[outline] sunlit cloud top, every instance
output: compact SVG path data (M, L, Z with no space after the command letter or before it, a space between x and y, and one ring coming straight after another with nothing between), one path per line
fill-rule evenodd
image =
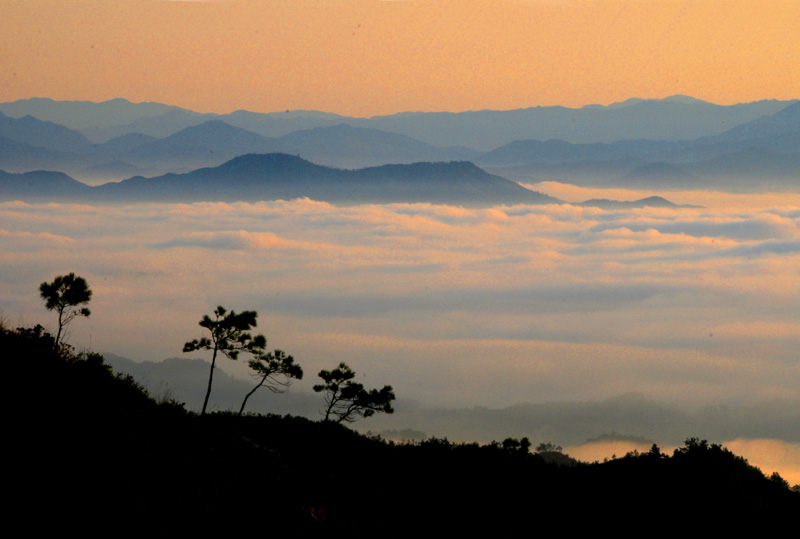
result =
M344 360L417 399L439 402L505 405L532 399L601 398L632 391L685 402L742 401L797 397L800 369L796 356L800 331L800 211L795 207L604 210L569 205L501 207L470 209L425 204L339 207L306 199L287 202L154 204L117 207L0 203L3 280L0 290L0 314L36 322L46 318L35 292L39 282L70 270L89 278L95 292L92 319L75 328L74 340L138 359L157 359L177 355L201 315L215 305L260 311L268 339L315 370ZM492 376L482 375L491 363Z

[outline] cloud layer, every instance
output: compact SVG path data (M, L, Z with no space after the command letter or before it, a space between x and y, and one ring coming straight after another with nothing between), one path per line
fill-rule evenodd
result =
M800 384L800 207L792 206L605 211L569 205L499 207L481 210L429 205L360 206L341 208L307 199L287 202L106 206L0 203L0 314L10 323L55 323L37 296L38 283L71 270L87 278L94 292L91 318L73 323L69 342L145 361L180 355L183 343L201 335L197 322L217 305L259 311L259 328L274 346L291 352L310 374L346 360L373 385L392 384L398 394L436 405L505 406L520 402L599 399L633 391L673 403L757 402L797 397ZM231 371L244 375L244 366L232 363Z

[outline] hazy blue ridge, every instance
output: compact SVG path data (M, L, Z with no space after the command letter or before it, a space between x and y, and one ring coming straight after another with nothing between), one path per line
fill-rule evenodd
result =
M0 112L0 136L30 145L63 152L80 152L88 148L92 143L81 133L52 122L40 120L30 115L19 118L9 117Z
M11 172L58 170L83 181L99 182L141 176L188 173L201 168L213 168L244 154L283 153L294 155L319 165L347 169L422 162L470 161L499 175L521 182L558 181L596 187L627 187L649 189L710 189L745 192L767 189L783 191L797 188L800 170L800 102L766 101L725 107L679 96L662 100L631 100L611 106L576 109L544 107L511 111L482 111L458 113L410 113L362 120L306 110L264 114L238 111L229 115L200 114L175 107L153 104L133 104L123 100L99 103L34 100L0 104L0 111L19 114L33 112L40 105L40 116L64 120L69 114L85 114L94 119L97 110L113 110L115 117L130 120L123 133L102 143L90 143L80 132L28 115L16 118L0 114L0 169ZM431 129L442 128L455 118L487 144L493 128L513 135L518 118L525 118L526 135L485 152L469 149L456 136L433 143L391 127L410 122L433 122ZM538 126L538 116L545 117L548 128L555 131L592 118L610 134L628 120L647 127L646 137L581 143L563 133L550 139ZM678 120L691 113L696 123L704 118L718 126L720 132L709 135L696 130L694 138L669 139L654 118ZM136 122L160 122L171 127L167 136L142 133ZM278 136L269 136L263 122L282 125ZM477 196L481 188L470 186Z
M136 177L92 187L76 181L55 193L51 187L55 173L40 173L40 177L22 182L19 175L7 175L1 180L3 198L78 198L101 201L174 201L243 200L248 201L305 198L340 203L368 203L413 202L449 203L482 206L499 204L554 203L556 199L527 189L511 181L490 174L468 162L432 163L417 163L409 165L387 165L355 170L348 170L319 166L296 156L278 153L266 154L250 154L233 159L217 167L202 168L185 174L168 174L152 178Z
M355 118L313 111L292 111L268 113L237 111L230 114L202 114L184 109L152 103L133 104L121 98L100 103L57 101L39 99L0 104L0 112L17 117L28 114L82 131L94 141L101 142L133 131L161 138L210 119L220 119L238 127L266 136L278 137L300 130L346 123L352 126L378 129L408 136L438 147L461 146L487 151L517 140L533 139L542 140L559 139L575 143L610 142L635 139L683 140L719 134L733 127L777 112L795 102L770 100L727 106L717 105L683 96L656 100L633 99L609 106L589 106L578 109L554 106L498 111L484 111L404 113L368 118Z

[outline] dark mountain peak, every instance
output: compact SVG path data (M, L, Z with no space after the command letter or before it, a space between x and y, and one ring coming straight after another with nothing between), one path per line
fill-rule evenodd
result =
M199 169L186 174L161 176L147 180L137 178L106 186L102 196L140 200L287 200L305 197L337 203L412 203L421 202L483 206L495 204L547 203L558 202L552 198L529 190L511 181L490 174L469 162L425 162L403 165L388 165L352 170L320 166L294 155L283 153L251 153L234 158L216 167Z
M239 144L275 140L235 126L218 119L211 119L198 124L189 126L163 139L163 141L178 142L185 144L210 144L214 146L229 146L233 144Z
M701 104L707 105L712 103L686 95L677 94L660 99L656 98L630 98L620 102L616 102L606 106L598 105L588 105L581 108L596 109L594 110L605 109L620 109L645 104L649 105L661 103L677 103L686 105Z
M298 156L282 153L250 153L229 160L219 166L199 169L183 174L168 174L153 178L135 177L94 187L88 187L65 176L48 176L51 185L35 185L29 180L21 187L19 175L0 176L0 194L2 198L37 199L66 197L116 201L190 201L211 200L229 201L288 200L305 197L336 203L352 204L367 203L424 203L484 206L497 204L558 203L556 199L527 189L504 178L490 174L468 161L424 162L402 165L389 165L353 170L331 168L317 165ZM56 189L51 183L63 183L75 182Z
M365 168L355 171L364 174L374 174L399 175L419 177L427 177L435 175L444 176L475 177L495 177L477 166L473 163L468 161L453 161L449 162L420 162L408 164L391 164Z
M723 110L724 106L700 100L696 100L689 101L682 99L674 99L666 98L664 99L647 99L635 104L630 107L631 112L643 113L680 114L706 114L706 111L716 109Z
M323 177L340 172L341 170L317 165L298 156L284 153L250 153L232 159L215 168L204 169L215 175L237 178L277 177L288 178L307 178L313 176Z
M86 194L91 188L61 172L46 171L42 170L16 174L0 171L0 200L30 200L51 199L55 197L72 198Z
M41 120L29 114L19 117L9 116L0 112L0 121L7 125L26 126L36 125L39 126L56 126L64 130L68 129L52 122Z
M318 167L318 166L298 156L289 154L276 152L264 154L251 153L240 156L223 163L219 168L223 167L228 170L241 169L251 169L260 167L279 168L289 168L301 166L309 166Z
M598 105L590 105L583 108L600 109L615 109L624 108L630 106L635 105L644 101L644 99L640 98L630 98L623 101L611 103L611 104L606 106Z
M204 122L195 126L187 128L188 129L197 129L203 127L203 126L217 128L230 128L239 129L227 123L220 119L212 119Z
M493 176L469 161L435 162L421 162L409 164L393 164L350 170L321 166L295 155L284 153L277 153L259 154L253 153L237 157L213 169L227 174L246 173L251 174L290 173L305 174L309 173L346 175L355 174L363 176L428 177L436 175L443 176L475 177L493 178Z
M606 199L594 199L588 200L580 204L580 206L589 207L595 207L608 210L621 209L652 208L669 208L673 209L690 208L702 208L702 206L690 205L680 205L672 202L660 196L653 196L633 201L622 201ZM629 401L640 400L644 401L645 397L637 393L632 393L628 399Z
M673 207L678 205L673 203L662 197L658 196L652 196L641 199L636 201L644 205L651 206L664 206Z
M78 186L83 187L84 185L66 174L58 171L34 171L20 174L17 176L22 180L41 185L57 186Z
M133 104L132 102L125 98L120 97L116 97L106 101L106 103L113 104L124 104L128 105Z
M676 95L669 96L660 100L666 102L675 102L685 104L711 104L707 101L703 100L690 96L681 94L674 94Z
M189 126L171 136L176 136L182 133L187 134L191 134L204 132L235 131L246 131L244 130L233 126L219 119L212 119L195 125Z
M32 97L34 98L25 99L21 99L14 102L15 103L27 102L36 103L53 103L57 102L53 99L48 97Z

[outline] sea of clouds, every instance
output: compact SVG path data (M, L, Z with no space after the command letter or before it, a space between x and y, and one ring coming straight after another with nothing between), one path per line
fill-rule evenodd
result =
M795 197L674 193L669 198L682 203L703 204L704 208L604 210L573 205L517 206L477 209L419 204L336 206L306 199L279 202L106 205L0 203L0 314L9 326L42 323L53 330L56 321L38 297L38 284L71 270L87 279L93 291L91 318L73 321L69 343L142 361L180 356L183 343L203 335L197 321L218 306L259 312L259 331L268 336L270 347L290 351L307 372L300 389L310 389L317 371L347 361L369 387L391 384L398 395L431 406L510 406L517 403L597 400L635 392L668 404L757 404L800 399L800 201ZM554 184L538 186L566 200L647 194L591 191ZM224 369L245 376L245 365L227 362Z

